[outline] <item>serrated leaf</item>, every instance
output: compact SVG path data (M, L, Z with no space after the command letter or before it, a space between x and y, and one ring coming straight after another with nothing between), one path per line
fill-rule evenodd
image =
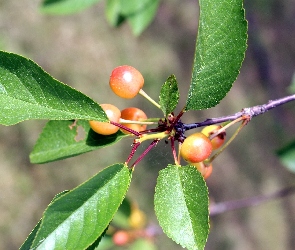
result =
M120 228L129 228L129 218L131 214L131 204L129 200L125 197L125 198L119 208L112 221L112 225L113 224Z
M107 234L103 237L102 237L101 241L97 247L93 249L98 250L115 250L117 249L112 249L113 246L114 248L114 244L112 238L112 237ZM87 250L89 250L88 247Z
M209 203L208 196L208 190L204 179L194 166L187 166L183 167L170 165L167 168L160 171L157 181L154 202L156 215L160 225L168 237L172 238L175 242L188 249L203 249L205 245L209 232L209 212L208 207Z
M123 164L115 164L103 170L87 181L71 191L57 199L47 207L43 215L42 222L32 246L35 249L84 249L93 244L98 237L103 233L123 200L125 196L130 183L131 176L127 166Z
M41 7L41 11L48 14L57 14L55 15L68 14L75 13L83 10L100 1L101 0L44 0Z
M163 85L160 92L160 99L159 103L164 114L166 116L172 112L173 112L177 105L179 100L179 95L178 84L175 75L171 75Z
M121 13L121 0L107 0L106 2L105 13L107 20L111 25L116 27L120 25L125 19L125 18Z
M295 141L293 141L281 149L277 151L277 153L282 164L290 171L294 173L295 173Z
M156 15L159 3L159 0L140 0L142 1L134 0L121 0L121 9L123 16L125 16L132 28L133 34L136 35L140 35L144 30L152 21Z
M19 250L26 250L31 249L31 247L38 231L40 227L42 220L42 218L37 224L28 237L22 245ZM65 191L64 191L56 195L53 199L51 203L56 199L59 197L60 197L64 194L68 192L67 190Z
M199 110L213 107L221 101L231 88L239 73L240 68L245 55L247 36L247 24L242 4L243 0L199 0L200 9L199 26L198 31L191 83L186 104L186 110Z
M42 220L40 220L32 231L29 235L28 237L22 245L19 250L25 250L32 249L31 247L38 231L40 227Z
M30 159L32 163L44 163L64 159L95 150L104 147L111 145L115 143L128 135L125 134L119 131L115 134L107 136L102 135L95 133L91 128L90 130L89 122L84 120L79 120L75 122L73 121L50 121L46 124L35 145L30 155Z
M107 226L107 227L101 235L96 239L94 243L92 243L88 248L87 246L87 250L93 250L97 249L97 248L100 244L102 240L105 236L107 231L108 231L109 226Z
M78 91L60 82L53 78L34 62L19 55L0 51L0 107L1 111L0 116L0 124L7 125L12 125L25 120L34 119L70 120L75 119L95 120L104 122L108 120L106 115L98 103L95 102L85 95Z

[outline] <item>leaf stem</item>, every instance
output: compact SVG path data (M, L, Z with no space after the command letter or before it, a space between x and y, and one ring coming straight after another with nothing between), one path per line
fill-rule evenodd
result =
M153 147L157 145L157 144L160 140L161 139L156 139L151 142L151 143L145 150L137 159L131 166L131 168L134 168L144 157Z
M142 135L138 132L123 125L122 124L111 121L110 120L110 124L112 124L124 130L125 130L130 133L136 136L140 136Z
M125 163L127 166L128 164L134 155L137 149L140 145L140 142L134 142L132 149Z
M180 165L180 160L177 156L175 146L175 141L174 137L171 137L170 142L171 140L171 145L173 157L174 159L175 165Z

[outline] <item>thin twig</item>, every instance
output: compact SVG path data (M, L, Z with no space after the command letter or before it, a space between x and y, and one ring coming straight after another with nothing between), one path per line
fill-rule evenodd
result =
M256 196L248 198L237 200L222 202L214 204L211 204L209 207L210 212L210 216L215 216L222 213L229 211L238 209L242 208L255 206L267 201L279 198L282 198L292 194L295 192L295 187L289 187L281 190L268 195L264 195Z
M279 99L273 100L268 101L268 103L262 105L258 105L251 107L242 109L241 111L231 115L214 118L209 118L202 122L188 124L184 124L184 129L187 130L193 129L199 127L205 126L222 123L228 121L232 121L240 117L245 116L249 116L251 120L251 118L264 113L274 108L284 104L295 100L295 94L288 96Z

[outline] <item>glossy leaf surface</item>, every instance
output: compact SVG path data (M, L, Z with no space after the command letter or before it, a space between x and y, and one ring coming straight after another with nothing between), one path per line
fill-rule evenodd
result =
M165 233L177 243L188 249L203 249L205 245L209 231L208 191L204 179L194 166L185 166L185 167L169 165L166 169L161 170L157 182L154 202L155 204L155 211L160 225Z
M31 60L15 54L0 51L0 124L7 125L12 125L25 120L34 119L44 119L61 120L80 119L104 121L108 121L106 116L100 105L95 102L85 95L78 91L54 79L39 66Z
M94 243L100 235L104 232L123 200L125 196L130 183L131 178L129 169L123 164L115 164L103 170L89 180L62 196L52 202L45 211L42 220L40 227L33 243L32 248L37 249L84 249Z
M193 68L191 84L186 105L186 110L199 110L213 107L221 101L231 88L239 73L240 68L245 55L247 36L247 24L242 4L243 0L199 0L200 10L199 25L196 46Z
M75 123L74 121L49 121L44 128L37 141L30 155L30 159L32 163L43 163L52 161L59 160L71 157L84 153L92 151L97 149L111 145L125 137L129 136L120 132L120 131L113 135L106 136L95 133L90 127L88 121L83 120L79 120Z

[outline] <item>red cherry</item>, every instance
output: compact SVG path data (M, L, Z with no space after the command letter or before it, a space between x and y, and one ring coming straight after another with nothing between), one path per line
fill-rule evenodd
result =
M129 243L130 240L130 236L128 232L121 230L120 230L115 233L114 234L112 238L113 241L115 245L122 246L123 246Z
M138 70L131 66L125 65L117 67L112 71L110 78L109 84L114 93L120 97L129 99L134 97L138 94L139 90L143 87L144 83L144 79L142 75Z

